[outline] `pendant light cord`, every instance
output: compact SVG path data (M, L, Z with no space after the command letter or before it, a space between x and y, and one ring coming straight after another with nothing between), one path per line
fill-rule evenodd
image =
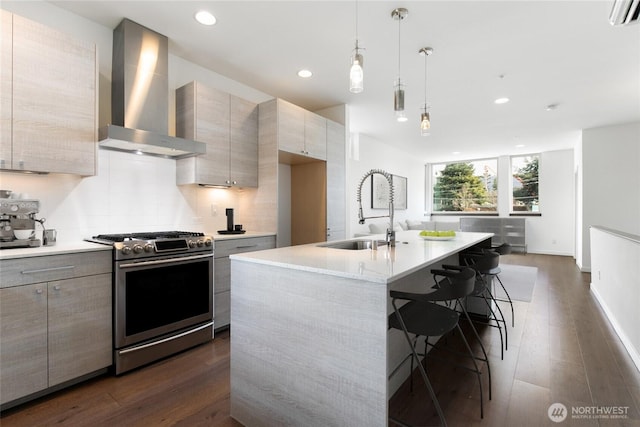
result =
M398 31L399 35L398 38L398 82L400 85L401 77L401 54L400 50L401 46L401 23L402 19L403 19L401 14L399 14L398 17L399 28Z
M425 59L424 78L424 88L425 112L427 111L427 56L428 56L425 51Z

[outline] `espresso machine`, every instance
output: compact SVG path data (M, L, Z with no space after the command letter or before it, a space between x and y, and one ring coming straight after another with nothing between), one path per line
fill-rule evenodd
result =
M20 199L0 198L0 249L10 248L41 247L41 240L35 238L35 223L38 222L42 224L43 220L36 219L36 215L39 211L40 204L39 200L31 199Z

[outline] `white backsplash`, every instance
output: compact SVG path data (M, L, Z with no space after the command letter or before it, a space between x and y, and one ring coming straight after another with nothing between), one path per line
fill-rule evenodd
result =
M195 185L177 186L175 182L175 160L104 150L98 150L98 172L96 176L83 178L75 175L57 174L42 175L0 172L0 188L27 194L31 199L40 199L41 207L37 218L46 218L45 227L58 229L58 242L73 242L98 234L109 233L170 230L199 231L210 233L226 228L225 208L234 208L235 222L250 228L250 224L243 224L243 213L239 208L243 192L239 190L203 188Z

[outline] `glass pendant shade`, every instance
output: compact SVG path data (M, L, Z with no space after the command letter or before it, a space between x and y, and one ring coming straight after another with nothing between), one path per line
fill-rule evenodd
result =
M356 48L356 53L352 56L351 60L350 77L350 92L355 93L359 93L363 91L363 56L358 53L358 48Z
M430 117L429 113L425 111L421 115L421 121L420 125L421 133L422 136L428 136L430 133Z

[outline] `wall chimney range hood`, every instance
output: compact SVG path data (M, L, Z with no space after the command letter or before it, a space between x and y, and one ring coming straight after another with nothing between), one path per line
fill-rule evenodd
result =
M206 146L203 142L194 141L168 135L168 38L126 18L114 29L113 36L112 88L112 124L99 129L100 148L178 159L206 153Z

